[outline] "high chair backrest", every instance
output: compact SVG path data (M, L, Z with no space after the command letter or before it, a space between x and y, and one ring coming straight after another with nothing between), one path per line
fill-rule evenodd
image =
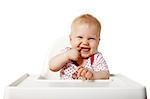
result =
M64 37L60 37L55 40L52 45L53 46L50 46L49 50L50 48L48 57L47 61L48 61L53 57L58 54L62 52L61 51L67 47L71 47L70 46L69 36L62 36ZM48 63L44 68L42 74L41 72L41 76L45 77L47 79L52 79L56 80L59 79L59 72L53 72L49 70L49 68Z
M64 36L59 38L58 38L53 42L53 46L51 47L50 56L53 56L54 54L54 56L62 50L66 48L66 47L70 47L70 45L69 36Z

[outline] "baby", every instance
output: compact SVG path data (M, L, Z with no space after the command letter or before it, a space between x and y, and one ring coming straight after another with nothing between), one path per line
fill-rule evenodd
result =
M105 60L100 52L98 52L98 46L100 41L100 37L101 25L99 21L96 18L89 14L85 14L75 18L75 19L72 23L71 28L71 32L69 36L71 45L71 48L67 47L63 53L57 55L50 60L49 65L50 70L55 72L60 71L60 78L63 79L71 79L69 80L76 79L82 79L80 78L87 80L107 79L109 79L109 72L108 67Z

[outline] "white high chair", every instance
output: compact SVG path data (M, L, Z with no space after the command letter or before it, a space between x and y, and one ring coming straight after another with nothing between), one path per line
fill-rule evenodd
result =
M120 74L117 74L111 75L109 80L98 80L92 81L72 80L58 80L60 74L56 73L50 72L46 66L42 74L36 75L25 74L15 81L6 87L4 97L4 99L146 99L146 88L143 86L139 84ZM65 48L68 43L69 45L69 40L64 38L62 40L65 39L65 41L58 40L62 42L57 43L60 45L54 45L54 49L51 51L50 56L53 56L55 52L59 52L61 48L62 49Z

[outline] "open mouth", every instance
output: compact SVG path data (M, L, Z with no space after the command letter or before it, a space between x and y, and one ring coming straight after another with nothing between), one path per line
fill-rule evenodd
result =
M81 52L86 52L86 53L90 51L90 48L86 48L82 47L81 50Z

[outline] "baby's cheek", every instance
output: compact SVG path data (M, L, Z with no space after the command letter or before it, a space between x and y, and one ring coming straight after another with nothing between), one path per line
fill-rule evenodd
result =
M95 51L93 52L97 51L98 47L97 45L92 45L94 46L91 46L92 51Z
M73 43L74 47L78 47L80 44L80 42L78 41L74 41Z
M91 48L91 52L90 50L91 54L94 54L96 50L93 48Z

